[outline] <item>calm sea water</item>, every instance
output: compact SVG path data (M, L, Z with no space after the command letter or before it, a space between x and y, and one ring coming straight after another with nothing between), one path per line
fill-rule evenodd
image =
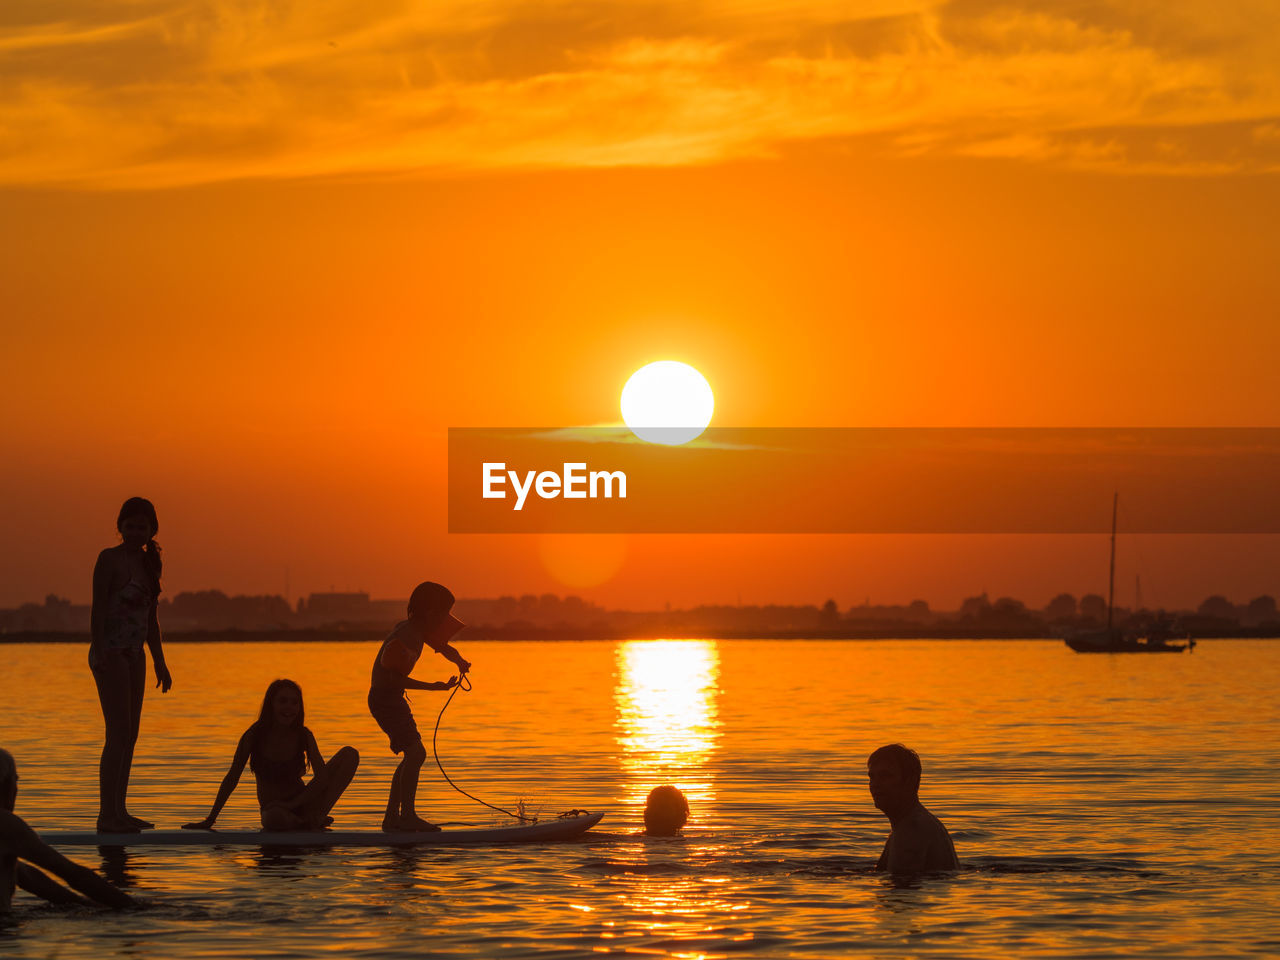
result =
M474 663L474 692L457 695L441 723L440 755L451 776L468 791L503 806L522 798L551 816L572 807L607 810L607 819L581 842L481 849L135 848L125 852L66 849L149 903L145 910L121 913L45 907L20 894L12 917L0 921L0 954L17 957L313 957L329 950L345 956L578 957L600 952L685 957L1227 957L1280 955L1280 789L1280 642L1214 641L1178 656L1078 656L1055 642L722 642L695 640L546 644L466 643L458 645ZM340 828L376 828L395 761L363 704L373 644L174 644L167 651L176 686L170 694L148 693L130 795L132 811L170 828L205 814L240 733L253 720L268 681L288 675L303 685L308 723L327 755L348 742L363 755L357 778L334 812ZM101 720L83 646L0 646L0 743L16 754L22 778L17 810L38 830L93 829ZM865 790L865 756L890 740L916 747L926 763L921 799L951 827L964 870L903 885L870 871L888 829ZM694 817L681 840L637 837L644 794L661 782L677 783L690 797ZM500 820L446 786L428 759L419 809L432 820L481 825ZM223 829L257 827L252 782L247 776L218 822ZM445 694L420 693L412 701L427 738ZM448 664L437 658L417 674L444 678Z

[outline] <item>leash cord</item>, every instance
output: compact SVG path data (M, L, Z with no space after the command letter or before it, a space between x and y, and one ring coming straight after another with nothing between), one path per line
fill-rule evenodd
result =
M457 792L482 805L518 820L533 823L538 818L525 816L494 805L474 796L461 788L449 777L442 764L438 753L437 742L440 725L445 711L458 691L463 690L468 692L473 688L467 674L462 673L458 682L439 712L433 733L432 741L434 758L443 777Z

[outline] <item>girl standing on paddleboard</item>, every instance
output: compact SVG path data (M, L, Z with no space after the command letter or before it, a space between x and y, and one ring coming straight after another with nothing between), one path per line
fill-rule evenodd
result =
M159 530L156 510L149 500L135 496L122 505L116 525L123 542L100 552L94 569L89 662L97 689L106 729L99 770L101 804L96 824L99 833L139 832L155 825L127 812L126 795L138 733L146 680L144 645L151 650L157 686L167 693L173 683L163 653L157 610L162 565L159 546L154 539Z

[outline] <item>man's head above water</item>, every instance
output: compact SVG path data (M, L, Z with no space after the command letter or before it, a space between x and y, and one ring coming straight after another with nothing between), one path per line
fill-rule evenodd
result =
M954 870L959 866L953 843L944 824L921 804L918 794L921 776L921 764L918 754L903 745L896 743L880 747L869 756L867 761L869 788L874 804L891 822L891 832L877 864L877 870L886 870L895 875L911 875L928 872Z
M922 766L919 757L913 750L896 743L879 747L869 757L867 762L870 793L876 807L887 814L910 807L917 803Z

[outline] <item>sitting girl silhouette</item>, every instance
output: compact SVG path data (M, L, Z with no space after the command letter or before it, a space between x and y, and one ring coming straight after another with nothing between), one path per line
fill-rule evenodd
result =
M204 820L183 825L185 829L211 829L219 813L238 783L247 761L255 777L263 829L277 831L320 830L333 823L329 813L351 781L359 762L357 750L345 745L326 763L310 730L305 726L302 692L298 684L289 679L277 679L267 689L257 721L244 732L209 814ZM309 763L314 775L308 784L302 780Z

